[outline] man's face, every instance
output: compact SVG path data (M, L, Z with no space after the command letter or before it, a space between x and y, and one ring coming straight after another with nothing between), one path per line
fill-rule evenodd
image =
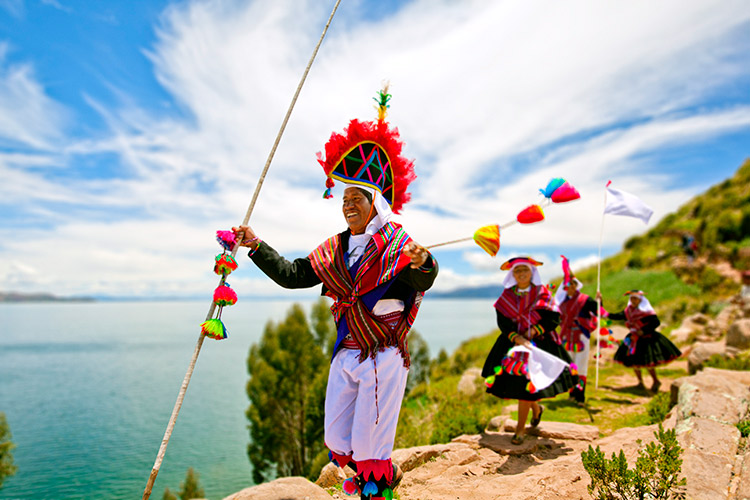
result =
M342 209L347 224L353 234L363 234L370 220L368 217L371 211L371 204L361 190L355 187L349 187L344 190Z

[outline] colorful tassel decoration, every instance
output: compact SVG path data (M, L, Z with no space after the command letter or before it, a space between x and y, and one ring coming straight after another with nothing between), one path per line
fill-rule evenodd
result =
M493 368L495 375L500 375L503 371L503 367L502 365L498 365Z
M230 251L232 250L236 242L235 236L233 232L229 231L218 230L216 233L216 237L217 241L221 244L224 249Z
M496 256L500 248L500 225L490 225L479 228L474 234L472 239L484 250L493 257Z
M372 481L368 481L365 485L362 490L362 495L366 496L371 495L376 495L378 492L378 487L376 483Z
M545 217L541 207L535 204L527 207L518 214L516 219L519 223L524 224L530 224L538 222L543 221Z
M391 488L387 488L383 491L382 495L385 500L393 500L394 496L393 490L389 489Z
M213 296L213 300L216 305L221 307L234 305L237 301L237 294L233 291L229 285L226 283L216 288Z
M552 178L549 182L545 188L538 190L543 194L545 198L551 198L555 191L563 185L566 181L562 178Z
M210 319L201 324L201 333L206 336L218 340L222 340L228 338L228 333L223 323L220 319Z
M323 198L325 199L329 199L333 198L332 192L331 191L335 184L332 178L328 177L327 176L326 183L326 188L328 188L324 191Z
M532 382L530 380L526 385L526 391L532 394L536 392L536 388Z
M575 376L578 375L578 368L576 364L575 363L571 363L570 366L570 371L571 375Z
M611 334L611 330L607 330L603 328L600 331L600 339L599 346L602 348L615 348L619 346L619 343L615 337Z
M231 254L223 253L216 256L216 263L214 268L214 272L218 275L227 276L232 272L237 269L238 265L236 261Z
M496 379L495 375L491 375L485 378L485 385L489 388L491 388L494 384Z
M343 482L342 487L345 494L352 496L359 495L360 491L353 478L348 478Z
M527 364L528 362L528 353L523 352L513 352L511 356L506 356L502 361L503 370L510 375L523 376L528 376Z
M557 188L551 196L552 203L563 203L573 201L578 199L581 197L579 192L571 185L567 182L564 182L561 186Z

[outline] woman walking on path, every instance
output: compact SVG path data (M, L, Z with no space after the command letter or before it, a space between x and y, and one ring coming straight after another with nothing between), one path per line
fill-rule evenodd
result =
M555 295L555 303L559 309L561 315L560 334L562 345L578 369L578 384L570 391L570 396L581 405L585 403L585 394L590 347L590 338L597 325L597 301L580 291L583 285L573 274L570 268L568 260L565 256L561 256L563 260L564 279Z
M566 366L551 384L538 392L523 371L528 362L528 353L515 352L508 357L508 351L515 346L535 346L569 364L570 358L560 345L555 331L560 319L559 313L555 310L550 292L542 283L537 267L543 264L530 257L514 257L503 264L500 269L509 271L503 282L504 290L495 304L497 323L501 331L484 364L482 375L487 378L487 392L502 399L518 399L518 420L516 430L511 442L517 445L523 442L529 409L532 413L531 426L536 427L540 422L545 408L537 402L541 399L552 397L560 393L566 392L576 385L576 378Z
M641 372L641 368L646 368L652 378L651 392L657 392L661 384L657 376L655 367L664 364L668 363L681 355L681 351L667 338L655 330L661 323L643 291L639 290L630 290L623 295L629 296L629 303L625 310L619 313L609 313L608 317L612 320L624 321L630 332L623 340L614 355L614 360L624 366L633 368L638 381L637 388L645 389Z

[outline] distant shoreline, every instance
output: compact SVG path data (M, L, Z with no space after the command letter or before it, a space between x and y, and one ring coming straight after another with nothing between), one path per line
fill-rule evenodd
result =
M108 296L91 297L87 296L62 297L47 293L0 292L0 303L49 303L53 302L68 303L113 302L134 302L157 301L164 302L187 301L198 301L206 299L206 297L178 297L172 296L164 297L152 296L148 297ZM475 299L496 298L501 290L495 286L486 286L488 287L465 288L444 292L429 292L429 299ZM273 301L278 300L289 300L290 296L284 295L272 296L253 296L253 300Z
M0 303L6 302L9 303L32 302L93 302L97 300L90 297L59 297L52 294L44 293L31 293L9 292L0 292Z

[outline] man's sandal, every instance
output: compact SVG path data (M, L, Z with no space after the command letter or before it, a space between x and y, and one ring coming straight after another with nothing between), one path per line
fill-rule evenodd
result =
M399 485L403 478L403 473L399 466L393 463L393 473L392 482L390 486L390 490L395 490L398 485Z

